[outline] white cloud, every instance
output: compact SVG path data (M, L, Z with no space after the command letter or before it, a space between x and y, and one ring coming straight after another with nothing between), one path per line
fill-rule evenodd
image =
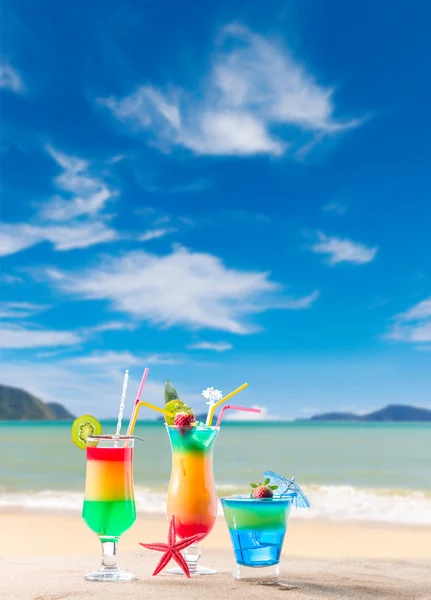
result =
M43 219L54 221L66 221L84 215L95 216L104 209L106 203L116 195L115 191L110 189L100 178L90 175L90 165L88 161L62 153L47 145L47 150L52 157L64 171L55 178L55 184L62 192L68 194L67 198L56 196L40 207L39 216Z
M32 246L42 241L39 231L34 231L33 227L23 223L10 224L0 223L0 256L5 256L16 253L24 249Z
M115 155L106 161L108 165L109 164L116 164L125 160L128 157L124 154L117 154L119 155Z
M0 318L5 319L18 319L23 318L23 319L46 310L48 307L46 306L34 304L26 302L0 302Z
M290 298L279 301L274 303L274 308L288 309L293 310L300 310L309 308L313 304L315 300L319 298L320 294L318 290L317 290L308 295L298 298Z
M115 241L120 237L117 232L100 220L95 220L99 213L104 209L106 202L116 195L116 191L111 189L100 179L91 175L89 171L90 165L88 161L61 153L47 145L47 150L57 163L64 170L55 179L56 186L65 194L66 198L57 196L40 206L35 219L25 223L0 223L0 256L10 255L45 241L51 242L55 250L63 251L80 248L86 248L97 244Z
M391 338L397 340L409 342L431 342L431 318L430 320L407 325L400 325L399 323L395 324L389 336Z
M43 232L46 237L54 246L56 250L64 251L79 248L86 248L98 244L115 240L119 238L117 232L101 223L83 222L81 223L71 224L68 226L49 227L43 228Z
M76 333L66 331L62 331L41 329L33 329L5 324L0 324L0 348L7 349L19 349L43 347L71 346L80 343L81 339Z
M50 358L52 357L61 355L65 353L67 353L71 350L67 347L63 347L55 350L49 351L38 352L35 354L36 358Z
M410 321L431 318L431 297L427 299L418 303L405 312L398 315L398 319L401 321Z
M226 111L215 110L202 113L199 133L183 134L182 145L199 154L224 155L236 155L243 156L257 154L267 154L280 155L284 153L286 144L271 138L267 131L264 123L260 121L251 113L236 111Z
M50 242L56 250L63 251L87 247L115 240L119 237L116 231L102 223L85 221L79 222L72 221L68 224L50 225L44 225L21 223L0 223L0 256L10 255L45 241Z
M425 344L431 341L431 297L418 303L406 311L395 316L395 322L390 332L387 337L395 340L413 343ZM425 346L418 346L419 349L428 348Z
M53 268L47 268L45 272L46 275L52 280L59 281L65 278L64 274L58 270Z
M40 210L39 215L46 220L57 221L66 221L75 217L83 215L94 215L100 212L104 207L106 201L110 199L112 195L107 188L103 188L93 194L82 197L76 197L70 200L66 200L57 196L51 199L49 203L43 205Z
M169 355L155 354L144 356L138 356L128 352L106 351L108 352L96 352L90 355L67 359L65 362L76 364L89 365L117 366L126 368L133 365L166 364L170 365L181 364L185 360L175 357Z
M203 342L198 342L190 345L189 348L198 350L202 349L203 350L210 350L214 351L221 352L229 350L233 348L232 344L225 342L213 342L201 341Z
M24 281L22 278L15 275L5 274L7 273L4 273L0 274L0 280L7 284L12 285L19 283L24 283Z
M25 87L22 79L18 71L11 66L3 62L0 66L0 89L5 89L16 93L20 93L25 91Z
M99 99L99 103L108 108L117 119L130 125L137 131L149 130L163 150L175 145L184 147L198 154L215 155L252 155L259 154L282 155L291 145L302 146L326 135L331 135L361 125L359 119L343 120L335 118L334 89L321 87L312 75L292 57L286 49L238 24L231 24L222 30L209 73L204 79L203 87L192 92L168 85L165 92L150 85L143 85L124 98L111 97Z
M149 230L140 235L138 239L141 241L148 241L166 236L168 234L174 232L178 231L176 230L178 229L170 227L168 228L160 228Z
M328 255L328 261L331 266L343 262L349 262L355 264L364 264L370 262L374 259L378 249L377 247L369 247L363 244L346 239L342 239L333 237L329 237L322 233L318 232L319 241L311 246L311 250L316 253L324 254Z
M331 202L324 204L322 207L322 211L335 214L336 215L340 216L344 216L345 215L347 211L347 207L344 205L338 202Z
M185 226L189 228L194 226L194 222L186 217L176 215L168 214L162 209L157 209L151 206L147 206L134 210L135 214L140 216L146 223L144 232L138 237L138 241L148 241L162 237L185 229Z
M92 333L110 331L133 331L137 326L133 323L127 323L119 321L110 321L103 323L87 328L83 329L88 333Z
M279 284L271 281L265 272L242 271L226 268L220 259L210 254L192 252L178 246L170 255L160 256L143 252L132 252L117 258L108 259L95 268L68 274L63 279L56 277L53 282L65 291L74 293L81 298L106 300L111 303L114 309L164 327L183 325L195 329L203 328L221 330L239 334L249 334L259 329L247 320L249 315L266 311L274 307L288 309L308 308L317 295L294 299L281 296L282 289Z

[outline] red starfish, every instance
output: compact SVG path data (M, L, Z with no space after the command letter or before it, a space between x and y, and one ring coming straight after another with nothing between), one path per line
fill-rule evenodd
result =
M190 573L187 563L180 552L190 545L199 541L204 538L206 534L198 534L185 538L180 541L176 542L176 534L175 517L172 516L169 527L168 544L162 543L156 543L148 544L140 543L140 545L148 549L165 552L162 557L153 574L154 576L161 572L167 565L171 559L175 560L184 572L187 577L190 578Z

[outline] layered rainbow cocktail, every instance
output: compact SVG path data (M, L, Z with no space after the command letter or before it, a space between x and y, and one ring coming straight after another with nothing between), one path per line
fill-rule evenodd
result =
M242 578L242 567L269 567L276 566L275 573L278 577L278 566L292 504L296 494L277 498L257 499L247 496L222 498L222 504L226 521L233 546L237 564L236 578Z
M136 509L134 497L133 472L133 449L134 439L130 437L117 438L106 436L88 438L89 444L86 449L87 457L86 482L82 516L87 526L99 536L103 550L102 566L99 570L86 576L87 580L104 581L129 581L135 577L119 570L115 563L116 547L120 536L133 525L136 519Z
M167 512L170 519L174 514L178 537L184 538L197 534L208 535L214 526L217 514L217 499L213 471L213 454L215 442L219 428L200 426L188 429L171 426L166 426L170 439L172 451L172 469L167 500ZM196 564L200 554L192 560L192 551L188 549L184 554L189 566L190 574L210 574L216 572L211 570L200 567Z
M136 510L134 498L132 460L133 462L133 448L128 448L115 447L109 448L87 447L87 472L85 492L82 516L88 527L102 539L118 538L128 529L132 526L136 518Z

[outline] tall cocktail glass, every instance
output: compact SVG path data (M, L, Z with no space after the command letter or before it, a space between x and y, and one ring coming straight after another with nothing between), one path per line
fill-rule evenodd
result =
M172 469L167 500L167 511L169 519L174 515L178 537L184 538L197 534L209 534L213 528L217 514L217 497L215 487L213 469L213 456L215 441L220 428L214 427L199 426L188 429L166 425L172 448ZM183 551L183 555L188 565L191 576L214 574L217 571L197 565L201 553L198 544L193 544ZM183 574L180 568L169 569L168 573Z
M116 564L117 544L121 535L132 526L136 518L136 510L134 496L133 469L133 454L134 438L127 436L118 437L110 436L96 436L87 438L87 460L85 493L82 516L88 527L98 535L102 545L102 561L100 569L92 573L85 575L85 579L92 581L108 581L125 582L134 580L135 576L129 573L121 571Z
M237 563L235 575L237 579L257 579L275 583L279 580L279 563L290 511L296 494L268 499L257 499L245 496L222 498L222 504Z

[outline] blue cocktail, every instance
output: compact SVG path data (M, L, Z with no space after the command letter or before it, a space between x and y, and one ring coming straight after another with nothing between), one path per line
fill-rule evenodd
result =
M271 567L272 575L278 578L280 557L291 507L296 496L295 492L291 495L266 499L257 499L246 496L223 498L222 505L233 546L237 563L236 578L240 579L246 576L244 567L260 568Z

